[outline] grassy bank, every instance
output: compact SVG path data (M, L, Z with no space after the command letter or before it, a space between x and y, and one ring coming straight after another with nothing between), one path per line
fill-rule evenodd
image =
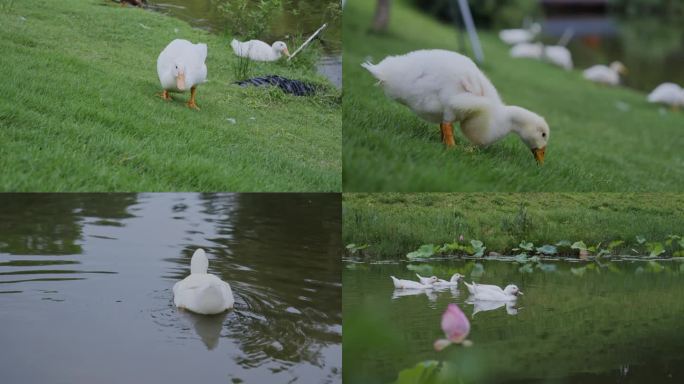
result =
M234 85L233 69L236 59L226 38L191 28L187 23L156 13L131 7L122 8L106 0L14 1L0 0L4 5L0 13L1 87L4 94L0 101L0 190L27 191L180 191L184 190L279 191L335 191L341 189L341 127L340 92L328 84L328 90L313 98L284 95L278 90L243 88ZM174 102L165 102L155 95L160 89L156 68L157 55L175 37L208 44L208 82L198 87L197 102L202 111L189 110L185 105L189 95L174 95ZM328 83L311 68L280 62L255 64L250 75L276 74L301 80Z
M343 154L345 191L608 191L680 191L684 186L684 137L681 133L684 117L682 113L659 112L659 107L646 103L646 95L629 89L604 87L582 80L580 69L567 72L541 62L509 58L507 48L492 32L480 31L486 62L483 69L497 87L505 102L533 110L545 117L552 129L544 167L537 167L527 147L514 135L484 150L471 147L457 128L458 148L446 152L440 143L438 127L424 122L405 107L387 98L371 76L359 65L369 58L375 63L388 55L405 53L416 49L437 48L458 50L458 39L453 26L440 24L406 5L406 1L394 1L389 31L384 35L369 34L374 2L353 0L346 5L344 19L344 90L343 117L344 123Z
M466 243L473 238L483 241L489 251L507 254L523 240L532 242L536 245L554 244L561 240L582 241L587 244L607 243L614 240L624 240L618 252L633 254L632 247L642 251L643 247L635 238L642 235L647 241L664 241L669 234L684 235L684 194L555 193L418 193L412 194L384 193L380 194L344 194L343 199L343 240L345 244L370 245L362 253L373 259L404 259L406 254L424 244L441 244L455 242L462 234Z

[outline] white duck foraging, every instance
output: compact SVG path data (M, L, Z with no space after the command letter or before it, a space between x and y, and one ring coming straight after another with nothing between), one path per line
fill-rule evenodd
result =
M684 89L678 85L673 83L664 83L659 85L648 95L647 100L652 103L659 103L668 105L674 109L677 109L684 106Z
M238 56L248 58L255 61L276 61L281 58L283 54L289 57L290 55L287 47L285 43L281 41L276 41L271 45L259 40L252 40L245 42L241 42L235 39L231 40L231 46L234 52Z
M470 284L464 282L473 298L474 300L491 301L509 301L516 300L518 295L524 295L517 286L512 284L508 285L503 289L494 285L489 285L477 284L473 282Z
M583 77L588 80L601 84L615 86L620 84L620 75L626 75L628 72L626 67L620 61L614 61L609 66L601 65L595 65L583 71Z
M546 147L550 136L549 126L542 117L524 108L504 104L494 86L469 58L454 52L443 50L419 50L404 55L387 57L379 63L374 65L368 62L362 64L379 82L387 96L408 107L420 117L429 122L440 124L443 143L449 148L455 145L452 122L458 121L464 134L473 144L484 147L494 143L512 132L519 136L524 143L529 147L538 163L543 165Z
M428 289L432 288L432 284L433 284L438 280L435 276L428 278L429 284L423 284L423 283L410 280L398 279L393 276L390 276L396 289Z
M207 77L207 69L205 62L207 55L207 48L206 44L194 44L189 41L181 39L176 39L169 43L166 47L160 54L157 61L157 68L159 79L163 90L161 97L165 100L172 100L168 92L185 92L189 89L191 93L191 97L187 104L191 108L199 110L195 99L197 85L205 82Z
M208 269L208 260L204 250L200 248L194 252L191 261L191 274L184 279L178 282L173 286L174 300L174 304L179 308L186 309L195 313L209 315L223 312L233 307L234 303L234 299L230 285L214 275L207 273Z
M527 43L533 40L541 31L541 25L537 23L533 23L528 29L504 29L499 32L499 38L504 42L509 45L514 45L523 43Z

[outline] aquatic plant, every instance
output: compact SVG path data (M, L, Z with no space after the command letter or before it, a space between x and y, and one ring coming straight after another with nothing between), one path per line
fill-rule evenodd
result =
M461 344L465 346L469 346L473 343L466 339L470 331L470 324L468 319L459 307L455 304L449 304L441 319L441 327L447 339L439 339L434 342L433 346L436 351L440 351L452 344Z

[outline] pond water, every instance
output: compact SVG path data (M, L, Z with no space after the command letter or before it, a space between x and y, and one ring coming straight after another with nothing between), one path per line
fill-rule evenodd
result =
M0 196L0 334L2 382L10 383L116 383L159 382L163 383L222 382L340 383L342 330L340 270L340 202L338 196L309 194L29 194ZM217 316L201 316L179 311L173 306L172 284L188 275L191 255L198 246L205 249L210 259L209 270L231 284L236 301L234 309Z
M622 79L625 86L649 92L659 84L665 82L674 82L684 86L684 27L682 22L664 20L657 17L648 17L637 19L625 19L603 14L585 15L550 16L544 21L542 41L548 44L556 44L563 33L569 29L575 33L567 48L571 51L575 68L584 69L596 64L607 64L616 60L623 62L630 72Z
M424 361L442 361L445 372L451 372L450 383L667 383L684 382L684 262L651 263L623 261L597 265L566 262L548 262L557 266L554 272L521 273L515 262L491 261L456 261L421 263L421 275L436 275L447 280L455 271L464 274L471 280L500 285L516 283L524 293L514 305L469 303L469 294L465 286L437 291L402 292L394 289L390 276L416 280L414 271L407 268L407 264L381 264L347 263L343 272L344 351L344 381L356 383L389 383L395 381L400 371L410 369ZM450 302L458 304L470 320L472 347L451 346L439 353L433 350L433 341L444 337L440 327L441 316Z
M340 19L334 20L327 18L326 8L332 3L337 3L337 0L300 0L298 1L284 1L284 13L271 21L269 34L260 39L270 42L278 40L286 40L290 36L302 34L307 36L314 32L324 23L328 23L326 30L320 35L318 41L324 53L317 65L318 72L326 77L337 87L341 87L341 65L342 43ZM186 21L196 27L216 33L226 33L226 27L230 21L218 9L219 2L215 0L149 0L150 8L168 14ZM290 52L294 52L297 47L290 47Z

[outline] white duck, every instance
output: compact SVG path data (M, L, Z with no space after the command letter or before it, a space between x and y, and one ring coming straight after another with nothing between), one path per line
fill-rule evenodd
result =
M648 95L647 100L652 103L660 103L670 105L674 110L680 107L684 107L684 89L678 85L673 83L664 83L659 85Z
M509 55L514 58L526 58L539 59L542 57L544 48L543 44L539 43L521 43L513 46L509 51Z
M468 290L475 300L490 301L509 301L516 300L518 295L524 295L515 284L508 285L503 289L494 285L487 285L477 284L473 282L470 284L464 282L468 289Z
M541 31L541 27L538 23L534 23L527 29L510 29L500 30L499 35L500 39L509 45L513 45L522 43L526 43L532 41Z
M532 151L536 160L543 165L546 146L550 135L548 124L542 117L521 107L504 105L494 86L469 58L454 52L443 50L419 50L404 55L387 57L376 65L367 62L362 64L379 82L387 96L410 108L417 115L430 122L440 124L443 142L449 147L455 145L452 122L458 121L465 136L473 143L479 146L488 146L512 132L518 135L521 139Z
M546 61L552 64L560 67L566 70L573 70L573 65L572 56L569 50L565 46L559 45L550 45L544 47L543 52L542 58Z
M174 304L179 308L186 309L195 313L208 315L220 313L233 307L234 301L232 291L229 284L223 281L215 275L207 273L208 267L208 259L203 249L199 248L194 253L191 260L191 274L184 279L178 282L173 286L174 300Z
M184 92L190 89L191 95L189 102L187 104L190 108L199 109L195 101L196 89L197 85L206 81L207 73L207 69L205 62L207 55L207 48L206 44L194 44L189 41L181 39L174 39L160 54L157 61L157 68L159 79L163 90L161 97L166 100L172 100L168 92Z
M271 45L259 40L252 40L245 42L241 42L235 39L231 40L231 46L234 52L237 56L244 57L257 61L275 61L281 58L283 53L289 57L290 55L287 47L285 43L281 41L276 41Z
M438 279L438 281L432 284L435 286L447 287L450 286L458 286L459 281L463 276L458 273L454 273L451 277L449 281L442 279Z
M583 71L583 77L586 79L597 83L615 86L620 83L620 75L627 75L627 69L620 61L613 61L610 66L600 65L595 65Z
M432 284L433 284L438 280L435 276L428 278L429 284L423 284L423 283L410 280L398 279L393 276L390 276L393 282L396 289L428 289L432 288Z

